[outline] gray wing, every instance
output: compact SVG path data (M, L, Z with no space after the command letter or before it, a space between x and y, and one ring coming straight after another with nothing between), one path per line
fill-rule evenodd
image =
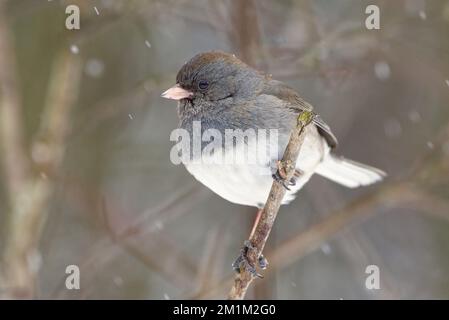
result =
M272 95L282 100L287 102L286 106L296 111L313 111L313 107L307 102L301 98L297 92L282 82L275 80L268 80L261 93L264 94ZM337 138L335 136L332 132L329 126L320 116L315 114L313 122L317 127L319 132L326 140L328 144L331 148L335 148L338 144Z

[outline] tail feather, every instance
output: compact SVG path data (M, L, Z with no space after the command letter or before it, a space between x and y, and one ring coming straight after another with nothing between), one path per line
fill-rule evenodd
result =
M386 173L379 169L331 154L329 154L318 166L315 172L335 182L347 187L352 188L369 185L382 180L386 175Z

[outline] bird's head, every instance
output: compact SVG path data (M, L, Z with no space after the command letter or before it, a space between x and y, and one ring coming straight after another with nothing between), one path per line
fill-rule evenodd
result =
M189 103L193 105L209 104L213 104L223 100L230 99L248 98L252 94L254 94L254 90L260 83L263 77L260 73L250 67L231 54L218 51L212 51L198 54L182 66L177 75L175 85L164 92L161 96L165 98L177 100L181 103Z

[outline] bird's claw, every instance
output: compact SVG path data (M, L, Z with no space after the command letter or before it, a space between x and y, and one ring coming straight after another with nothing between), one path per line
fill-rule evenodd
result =
M272 175L273 179L280 183L286 190L290 190L289 186L295 186L296 184L296 179L302 176L305 173L301 170L297 169L295 170L292 178L287 183L285 175L281 169L279 162L278 163L278 169L275 174Z
M261 254L258 259L258 264L261 269L264 270L267 268L268 264L269 264L267 259Z
M279 172L280 171L276 171L276 173L272 175L273 179L275 180L283 186L286 190L290 191L289 185L290 186L295 186L296 184L296 180L294 177L290 179L291 180L287 182L285 178L283 178Z
M233 269L238 273L241 273L243 269L247 271L254 277L263 278L263 276L257 272L256 267L249 262L248 255L249 250L254 250L255 248L249 240L246 240L241 250L240 254L237 258L232 265ZM265 257L261 254L258 259L258 264L260 268L264 270L268 266L268 262Z

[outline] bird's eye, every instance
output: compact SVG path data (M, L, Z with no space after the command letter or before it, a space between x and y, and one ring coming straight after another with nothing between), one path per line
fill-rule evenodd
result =
M204 80L200 80L198 83L198 88L201 90L206 90L209 86L209 85L208 81Z

